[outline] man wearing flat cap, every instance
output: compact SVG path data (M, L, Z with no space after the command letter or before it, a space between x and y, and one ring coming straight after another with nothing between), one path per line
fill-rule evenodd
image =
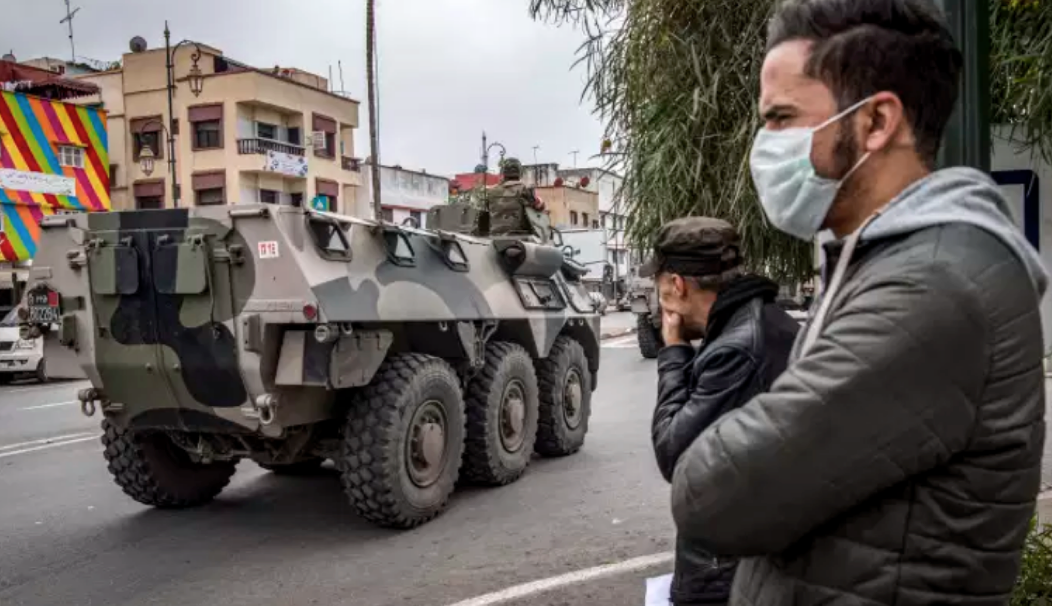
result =
M658 232L652 256L640 270L640 275L654 278L662 312L662 330L665 346L658 354L658 396L652 424L652 439L658 466L666 480L671 481L678 458L696 438L721 415L747 402L751 397L768 389L775 378L784 370L799 324L775 303L779 285L763 277L743 273L739 235L727 221L703 217L687 217L668 222ZM678 536L671 596L674 606L725 603L728 599L737 561L720 559ZM690 342L703 338L704 342L696 351Z

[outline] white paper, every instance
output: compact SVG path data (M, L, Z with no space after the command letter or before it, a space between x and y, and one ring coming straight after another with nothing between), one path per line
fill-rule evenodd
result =
M646 579L646 587L645 606L671 606L670 596L671 584L673 575L671 574Z
M0 169L0 189L31 192L35 193L72 196L76 196L76 182L74 178L61 175L22 171L11 169Z

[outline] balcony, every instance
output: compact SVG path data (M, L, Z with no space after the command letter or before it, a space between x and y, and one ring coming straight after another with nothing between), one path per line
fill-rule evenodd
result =
M344 170L356 172L360 172L361 168L360 163L360 159L346 156L341 156L341 163Z
M267 139L252 138L250 139L238 139L238 152L243 155L252 154L266 154L266 152L271 151L298 156L305 156L305 148L301 146Z

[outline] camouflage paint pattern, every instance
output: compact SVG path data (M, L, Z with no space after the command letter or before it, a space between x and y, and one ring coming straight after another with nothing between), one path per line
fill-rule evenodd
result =
M29 290L49 288L59 292L63 317L75 320L77 337L69 347L46 338L49 367L86 377L104 394L106 414L126 425L230 433L263 431L253 409L261 396L277 395L288 413L277 424L320 420L332 412L333 392L324 385L333 346L315 340L313 332L295 341L282 338L292 331L312 331L321 324L346 327L348 335L392 329L410 342L459 338L449 325L494 325L502 339L514 337L536 358L545 358L558 335L569 332L589 351L593 376L598 369L599 320L582 285L561 273L562 254L557 247L508 238L494 239L386 225L307 209L266 205L235 206L81 214L49 218L42 223L41 245L30 276ZM305 367L301 386L276 385L275 376L285 343L299 342ZM263 432L277 436L280 426Z

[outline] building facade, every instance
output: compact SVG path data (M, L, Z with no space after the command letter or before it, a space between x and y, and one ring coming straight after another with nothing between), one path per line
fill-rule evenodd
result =
M386 221L400 224L411 218L421 227L426 227L426 217L428 209L437 204L443 204L448 201L450 182L447 178L422 171L407 170L399 166L388 166L381 165L380 170L382 213ZM371 172L372 167L368 162L362 165L362 185L357 212L358 216L371 217L373 213L372 206L373 201Z
M75 78L98 85L99 94L83 103L108 109L113 179L111 195L114 209L144 209L215 204L264 203L297 205L320 202L330 211L353 214L358 205L358 189L361 183L360 164L354 153L354 134L359 122L358 101L330 92L327 79L292 68L257 69L225 57L219 49L201 44L198 57L194 45L180 47L174 54L172 102L174 119L169 120L166 57L164 48L123 54L121 69L81 75ZM176 188L170 169L169 132L175 138Z
M624 178L609 170L594 167L562 169L555 163L524 165L523 176L524 182L537 186L565 185L595 193L598 199L598 211L594 218L588 225L581 224L575 226L603 229L606 235L605 246L609 257L608 262L613 265L615 278L618 282L627 275L632 265L640 263L639 255L628 245L626 236L627 224L627 216L621 190Z

